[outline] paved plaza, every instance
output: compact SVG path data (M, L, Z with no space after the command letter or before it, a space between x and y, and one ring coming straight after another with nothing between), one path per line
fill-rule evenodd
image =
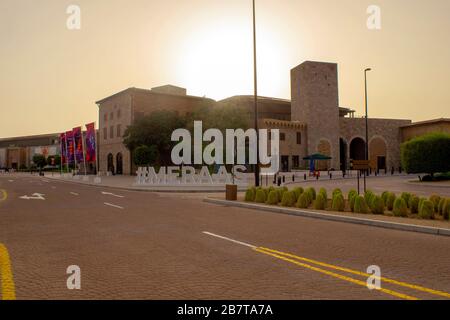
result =
M292 216L204 203L200 194L152 193L89 185L27 175L0 175L0 242L8 249L17 299L414 299L450 299L450 276L448 272L450 241L447 237L422 234ZM416 186L405 182L407 177L392 178L373 178L370 182L373 191ZM366 286L368 266L379 266L383 276L382 290L369 290ZM73 264L81 268L81 290L68 290L66 269ZM354 181L338 180L326 183L328 188L339 186L345 190L353 186ZM447 188L431 188L420 192L448 194Z

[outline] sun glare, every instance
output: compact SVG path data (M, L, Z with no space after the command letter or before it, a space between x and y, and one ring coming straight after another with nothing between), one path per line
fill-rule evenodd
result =
M176 65L179 83L187 87L190 93L217 99L240 94L253 94L253 53L252 30L251 25L241 23L232 25L224 24L214 24L209 28L199 28L191 32L182 45ZM283 85L283 81L288 81L289 75L283 73L283 61L285 57L280 39L272 33L260 26L257 37L258 59L258 78L260 95L279 96Z

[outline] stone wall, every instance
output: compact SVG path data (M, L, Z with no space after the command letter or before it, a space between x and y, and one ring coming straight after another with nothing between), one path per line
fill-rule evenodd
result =
M370 146L372 140L379 138L385 142L387 152L386 159L386 163L388 170L393 167L398 169L400 166L400 147L402 140L400 127L410 124L411 120L379 119L369 119L369 155L371 151ZM344 140L347 145L347 159L350 159L350 146L353 139L360 138L365 141L365 118L340 118L339 122L340 126L340 137ZM374 166L374 162L370 165Z
M307 153L312 154L317 153L324 140L329 142L330 148L330 155L332 159L329 166L339 170L339 110L337 64L332 63L312 62L308 61L291 70L291 120L306 123L308 127L307 140Z

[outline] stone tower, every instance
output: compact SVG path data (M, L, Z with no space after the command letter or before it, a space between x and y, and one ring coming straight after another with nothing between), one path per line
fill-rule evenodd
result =
M333 157L329 163L330 167L339 170L340 168L339 145L339 107L338 84L338 77L337 64L333 63L313 62L307 61L291 70L291 115L292 121L300 121L307 124L307 150L308 154L321 153Z

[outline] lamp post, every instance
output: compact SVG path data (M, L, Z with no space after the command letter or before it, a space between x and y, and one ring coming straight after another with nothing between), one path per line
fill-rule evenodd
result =
M368 99L367 78L367 72L371 71L373 69L369 68L364 69L365 83L365 132L365 160L369 160L369 143L368 138L369 140L368 127ZM366 181L367 169L364 174L364 192L366 192Z
M260 186L260 178L259 157L259 141L258 118L258 102L257 79L257 57L256 50L257 52L256 41L256 21L255 4L255 0L253 0L253 47L254 69L254 125L256 132L257 139L256 140L256 148L257 162L255 166L255 186L258 187Z

